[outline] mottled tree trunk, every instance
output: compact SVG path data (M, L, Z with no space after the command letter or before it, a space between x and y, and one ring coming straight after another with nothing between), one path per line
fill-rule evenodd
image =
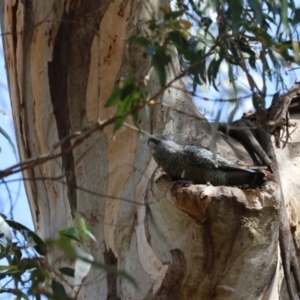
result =
M270 184L262 191L242 191L237 188L204 186L172 186L172 182L160 175L147 147L146 137L124 126L113 137L113 127L109 126L90 136L70 153L25 171L23 176L38 179L25 182L36 230L44 238L54 237L72 221L72 212L76 211L84 217L88 225L93 226L93 232L99 243L91 242L89 250L97 260L125 270L136 279L139 289L134 288L127 280L93 270L84 282L79 299L231 299L278 299L281 280L276 281L271 285L277 267L279 214L278 187L276 183ZM158 15L161 2L157 0L123 1L14 0L3 0L1 4L2 28L11 98L20 154L22 161L51 151L53 145L69 134L98 121L102 122L113 116L115 108L103 108L116 82L132 72L141 79L149 72L149 63L137 47L125 41L133 34L148 36L147 20ZM197 111L191 100L183 91L184 87L179 81L165 92L161 100L165 105L157 104L140 112L140 127L147 132L165 132L178 142L200 144L207 147L212 139L212 129L206 120ZM218 132L215 139L218 152L230 159L238 159L253 163L252 159L240 143ZM151 96L159 90L158 81L152 76L146 88ZM169 73L169 79L180 71L175 60ZM65 141L59 150L63 151L71 146L72 141ZM53 253L47 259L52 263L57 260L59 254ZM61 176L66 184L54 179ZM190 211L186 209L186 203L191 203ZM58 261L64 266L68 262Z

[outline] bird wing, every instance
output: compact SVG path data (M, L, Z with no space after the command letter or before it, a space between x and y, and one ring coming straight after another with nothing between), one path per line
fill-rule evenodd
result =
M214 158L214 156L212 152L204 148L202 148L195 146L183 146L183 151L187 156L190 164L198 166L207 169L214 169L219 167L218 163Z
M253 173L257 172L255 171L243 166L238 165L238 164L227 159L204 148L202 148L195 146L184 146L184 152L186 152L189 158L189 162L192 164L202 167L206 169L216 169L237 170L241 170Z
M219 168L228 169L239 170L246 171L251 173L255 173L256 171L241 165L238 165L238 164L227 159L219 155L217 155L217 160Z

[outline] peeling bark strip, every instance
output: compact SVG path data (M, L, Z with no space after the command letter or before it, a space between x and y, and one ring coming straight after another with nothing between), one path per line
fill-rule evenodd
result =
M117 296L117 276L114 274L108 274L106 275L107 287L108 291L107 292L107 296L106 300L121 300L121 298ZM104 261L106 265L117 268L117 259L111 249L109 251L105 250L104 255Z
M48 71L50 91L52 104L57 126L59 139L61 139L71 133L69 106L67 102L68 92L68 68L71 44L70 46L70 34L73 26L68 22L62 22L59 28L54 44L52 62L48 62ZM74 160L73 151L67 155L62 155L62 160L63 168L65 172L68 189L68 196L71 210L75 211L77 207L77 198L75 186L77 186L74 165ZM61 145L61 151L63 151L71 146L71 142L67 141ZM72 19L65 11L62 19L67 21Z
M58 130L59 139L63 138L67 135L79 128L85 125L86 93L91 56L89 50L92 44L95 34L98 30L101 21L100 2L90 1L90 3L82 3L71 5L68 11L64 10L61 23L59 27L57 35L54 42L52 62L49 62L48 67L49 82L52 104ZM77 197L76 188L77 184L76 180L74 156L73 151L71 153L62 157L62 161L68 186L68 196L71 209L74 212L77 208ZM71 146L71 142L67 141L60 146L62 151ZM72 88L72 99L69 98L70 92Z
M25 108L24 102L28 100L27 92L31 97L34 92L31 88L26 88L27 84L32 87L34 84L34 79L27 75L31 69L31 61L24 59L24 62L22 68L23 85L19 93L21 96L23 92L24 93L20 100L21 109L26 110L26 116L25 114L20 118L22 135L22 139L26 148L26 154L28 158L33 156L35 156L31 154L34 152L31 145L27 141L28 137L27 133L30 132L29 120L33 118L28 109ZM23 57L26 58L31 56L31 47L29 46L33 39L34 31L34 20L32 2L30 1L23 1L24 9L24 21L22 33L23 37L22 46L23 44ZM25 183L27 193L29 199L30 197L28 194L32 193L31 197L35 204L31 206L31 212L36 225L36 229L40 231L40 224L41 214L39 205L38 186L35 181ZM32 169L24 173L23 177L30 177L34 179L35 175ZM44 153L44 149L40 149L42 153ZM34 117L34 122L36 121L36 117ZM30 186L30 189L27 187Z
M12 28L13 38L12 37L13 43L14 53L16 53L17 45L17 40L18 42L17 35L17 15L19 2L18 0L14 3L16 4L12 6L12 23L13 27Z
M151 290L143 300L161 300L170 299L174 300L181 299L181 295L180 292L185 275L186 275L187 265L183 252L178 249L170 250L172 257L172 262L169 266L166 274L161 286L158 291L153 295Z

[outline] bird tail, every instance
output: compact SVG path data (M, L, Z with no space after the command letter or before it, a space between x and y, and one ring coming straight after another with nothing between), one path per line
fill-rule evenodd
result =
M249 173L248 182L250 188L256 188L261 186L268 180L273 180L273 178L272 174L264 169L260 168L255 169L257 170L252 170L251 169L252 173Z

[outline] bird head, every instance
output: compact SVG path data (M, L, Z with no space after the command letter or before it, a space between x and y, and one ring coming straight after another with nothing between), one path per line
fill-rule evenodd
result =
M181 146L172 141L165 136L160 134L155 134L150 137L148 141L148 145L153 156L157 163L161 162L163 160L168 159L171 154L176 153L181 151Z

